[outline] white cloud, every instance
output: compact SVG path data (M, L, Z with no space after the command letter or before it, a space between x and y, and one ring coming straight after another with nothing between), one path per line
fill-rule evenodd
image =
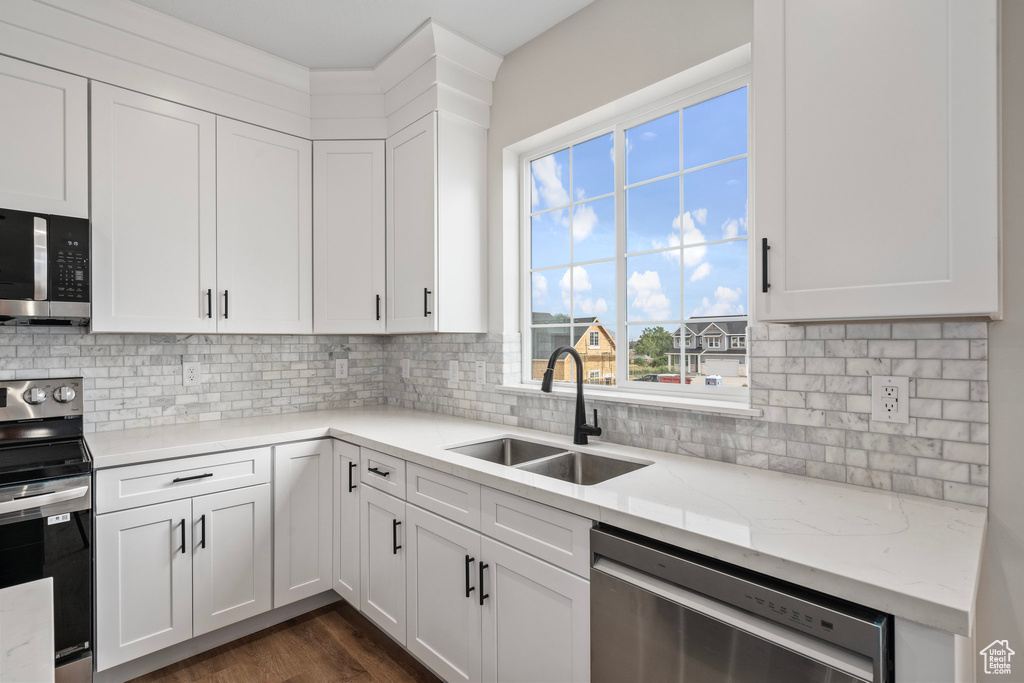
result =
M708 211L706 208L698 208L693 213L693 217L698 224L704 225L706 222Z
M592 290L593 286L589 279L589 274L584 266L574 266L571 271L572 282L570 282L570 270L567 270L559 282L562 302L566 310L572 310L572 297L575 293L575 310L573 315L597 316L607 313L608 307L607 302L603 297L596 298L588 297L581 295Z
M712 269L712 266L707 262L703 262L694 270L690 277L690 282L696 282L702 279L708 275Z
M651 140L657 138L657 134L653 131L648 130L642 133L641 136L644 140Z
M587 238L591 233L598 222L598 218L591 204L583 204L576 207L573 213L573 227L572 229L574 241L579 242Z
M743 304L739 302L743 290L739 288L733 289L723 286L718 286L714 293L714 302L709 301L707 297L703 298L701 304L691 312L689 317L700 317L734 315L743 315L745 311Z
M683 245L702 243L706 241L705 235L697 226L691 212L687 211L673 222L674 229L679 230L681 225L681 240ZM683 264L687 267L695 267L704 261L707 251L707 246L697 246L683 250ZM706 219L707 209L699 209L694 212L701 223Z
M652 320L664 320L670 318L670 303L661 286L659 274L655 271L646 271L642 274L634 270L627 283L627 294L631 301L632 307L643 313L646 318Z
M723 239L729 239L737 237L740 233L747 234L747 220L745 217L738 219L728 219L722 226L722 233Z
M532 204L535 208L542 203L546 207L568 204L570 200L570 195L562 181L562 166L556 163L554 155L549 155L531 163L533 189Z
M536 274L533 277L533 281L532 288L534 302L541 303L546 300L547 292L547 279L544 275Z

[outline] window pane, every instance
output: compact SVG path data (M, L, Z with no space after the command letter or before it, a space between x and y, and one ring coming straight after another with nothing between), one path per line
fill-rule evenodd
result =
M615 365L616 345L610 330L596 321L589 325L584 324L574 327L576 338L576 349L580 354L583 367L583 379L585 383L611 386L615 386Z
M747 91L745 87L690 107L683 110L683 152L684 168L690 168L747 153Z
M656 325L652 326L629 326L630 351L629 378L634 381L680 384L679 355L674 334L678 329L678 325Z
M606 326L610 335L614 338L614 329L616 321L615 301L615 282L616 270L614 261L573 267L573 288L574 296L573 307L574 323L585 325L598 322ZM581 327L578 331L582 332L585 328Z
M549 358L555 349L561 346L570 345L570 327L545 327L531 329L532 341L532 364L531 375L532 379L541 380ZM572 377L572 358L566 355L556 363L554 377L556 381L570 381Z
M613 134L605 135L572 147L573 163L573 200L578 201L611 193L614 189L614 173Z
M616 242L615 237L615 225L614 196L575 205L573 209L572 227L573 241L573 262L581 262L610 258L614 258Z
M747 295L748 274L747 267L747 255L748 243L746 240L703 246L683 248L684 273L684 314L687 319L729 316L745 317L748 310Z
M679 250L663 252L627 258L627 320L634 321L678 320L680 316L680 273Z
M692 227L692 232L684 234L683 243L690 244L745 236L747 232L747 159L741 159L702 169L683 176L683 203L684 213L693 219L684 228Z
M646 123L626 131L626 181L627 185L679 171L679 112L673 113Z
M568 265L570 261L570 238L568 209L561 209L536 215L531 218L531 268L542 268L561 265Z
M631 253L679 245L680 234L680 187L678 177L673 177L626 190L626 232L627 252Z
M744 316L707 319L692 319L686 321L686 327L694 332L693 344L687 346L684 362L690 384L706 387L712 391L721 387L743 387L748 386L747 362L745 340L747 320Z
M541 271L532 273L532 315L531 319L534 324L568 323L571 303L570 282L570 272L568 268Z
M535 212L554 207L568 205L570 200L568 188L570 172L569 149L565 149L531 162L531 177L532 181L531 196L531 211Z

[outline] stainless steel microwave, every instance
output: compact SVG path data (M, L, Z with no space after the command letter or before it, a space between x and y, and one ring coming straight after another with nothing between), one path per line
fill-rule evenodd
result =
M0 324L26 324L85 325L90 317L90 274L89 221L84 219L0 209Z

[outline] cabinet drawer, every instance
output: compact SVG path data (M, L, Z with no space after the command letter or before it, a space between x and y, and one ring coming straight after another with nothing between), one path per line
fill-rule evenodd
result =
M408 463L406 480L407 492L407 501L471 528L479 530L480 526L480 507L481 485L412 463Z
M406 464L404 460L366 448L360 448L361 464L360 482L388 493L400 499L404 500L406 496Z
M589 577L589 531L592 525L591 520L503 492L483 487L481 497L481 524L480 529L482 533L584 577Z
M270 482L271 448L264 447L183 458L101 470L96 473L96 512L103 513Z

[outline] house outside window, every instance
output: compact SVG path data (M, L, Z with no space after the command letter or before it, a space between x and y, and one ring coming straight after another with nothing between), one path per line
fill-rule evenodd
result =
M699 85L679 94L677 101L640 110L522 158L523 217L524 381L539 381L549 354L560 344L575 346L583 341L601 370L584 369L587 382L638 390L746 395L746 374L711 387L704 384L705 362L681 358L679 339L691 350L697 337L688 326L694 320L697 331L720 319L745 325L748 308L748 230L749 129L748 74ZM556 381L572 381L572 369L555 375ZM717 337L707 348L721 349L723 341ZM599 319L601 331L585 332ZM684 336L672 334L682 327Z

